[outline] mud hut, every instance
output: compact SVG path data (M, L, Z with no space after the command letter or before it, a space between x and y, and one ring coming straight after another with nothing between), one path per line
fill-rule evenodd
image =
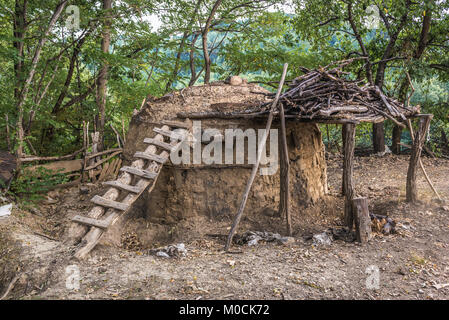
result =
M195 216L205 216L215 218L234 215L238 207L252 167L248 160L249 140L246 136L244 148L245 154L244 163L237 163L234 151L234 160L226 164L224 152L225 147L223 142L223 155L211 163L193 164L193 161L176 165L171 163L165 165L151 194L146 193L139 203L148 219L155 221L174 221ZM125 146L124 156L129 164L136 152L145 148L144 139L154 135L153 130L161 124L163 120L180 120L176 115L187 114L196 114L211 115L200 120L202 135L201 153L203 154L209 141L205 141L205 130L213 128L225 138L225 130L240 129L244 132L254 129L257 135L265 126L266 119L260 118L253 119L244 117L227 119L220 115L228 113L239 113L270 101L269 91L256 84L249 84L241 80L233 85L228 81L193 87L171 93L159 99L150 99L132 119L126 141L133 141ZM314 123L289 122L288 127L289 148L291 163L291 183L292 204L295 209L308 206L319 200L326 192L326 169L324 147L319 127ZM277 166L272 174L260 175L257 179L248 200L247 209L250 215L257 215L264 211L278 211L280 181ZM275 145L268 138L267 153L273 153ZM272 159L277 162L271 165L278 166L277 159ZM272 127L276 129L280 126L276 124Z
M403 127L407 124L414 140L407 177L407 200L412 202L417 200L416 173L421 152L432 116L419 114L419 107L411 107L384 95L378 87L350 79L341 68L352 60L339 64L336 68L303 69L304 74L288 83L289 87L281 96L282 79L275 100L272 93L255 84L249 84L237 77L232 77L227 81L183 89L157 99L147 98L139 111L135 113L131 121L124 153L125 163L117 180L104 183L110 188L102 195L90 199L95 205L86 216L75 216L72 220L80 225L71 226L68 239L72 242L84 244L74 256L84 258L98 242L106 229L132 209L141 211L147 220L165 223L171 223L197 216L206 216L212 218L228 216L239 209L227 242L228 247L246 199L246 214L256 216L268 210L285 214L289 233L291 232L291 213L298 215L303 208L315 203L327 193L325 154L318 123L331 123L342 124L344 137L343 192L345 196L345 222L351 229L355 218L363 216L365 229L369 229L369 216L366 201L356 201L352 176L355 139L355 126L361 122L379 122L389 119ZM281 127L281 147L286 153L280 160L280 174L258 175L251 189L245 187L249 176L254 177L254 168L249 162L249 152L245 163L223 162L223 155L213 150L213 161L181 163L175 163L172 157L187 143L196 145L200 156L207 150L211 156L208 143L223 135L227 129L239 130L262 129L266 126L276 129ZM193 122L199 120L204 130L195 137ZM270 139L267 143L267 149L277 151L276 139ZM419 118L419 126L415 135L411 122L412 118ZM248 139L246 149L257 143ZM213 127L213 134L205 131ZM218 139L217 146L224 142ZM245 191L243 201L240 195Z

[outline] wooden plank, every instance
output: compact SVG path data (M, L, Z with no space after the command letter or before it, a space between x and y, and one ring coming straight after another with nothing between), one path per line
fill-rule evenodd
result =
M112 164L108 163L105 163L103 167L99 177L98 180L98 181L102 181L105 177L107 170L108 172L109 166Z
M121 167L122 161L122 159L117 159L119 160L116 166L116 168L113 174L114 177L117 177Z
M83 160L81 159L76 159L78 160L73 160L59 161L48 163L48 164L32 166L33 167L27 167L24 171L25 174L29 174L38 175L38 168L42 168L46 170L51 170L51 172L55 174L60 173L67 173L81 170L83 165Z
M113 176L113 174L115 171L117 165L119 161L118 157L117 159L113 159L109 166L107 172L106 170L105 176L104 178L106 179Z
M113 208L118 210L125 211L128 209L129 205L124 204L119 202L103 198L103 197L96 195L91 200L93 203L104 207Z
M76 222L90 226L94 226L102 229L106 229L109 227L109 223L106 221L99 220L86 217L82 216L76 215L71 220Z
M89 159L107 154L119 151L123 151L123 149L121 148L114 148L116 149L111 149L104 151L91 154L87 155L86 158Z
M135 158L138 158L153 161L163 164L169 159L166 157L164 157L153 154L142 152L136 152L134 155Z
M369 241L371 237L371 220L369 215L368 202L367 198L353 198L352 203L352 211L354 216L355 224L356 237L358 242L364 243Z
M177 140L183 140L185 139L185 135L168 130L166 130L158 128L154 128L153 131L164 136Z
M102 183L105 185L111 186L116 188L134 193L138 194L142 191L140 187L124 184L118 181L109 181Z
M145 138L144 141L144 143L151 144L155 145L171 152L173 150L174 146L167 143L157 140L156 140L152 138Z
M125 166L121 168L120 171L125 172L138 176L142 178L151 179L155 179L153 178L157 177L158 173L152 172L146 170L140 169L133 167Z
M179 128L183 128L188 130L191 129L191 124L186 122L173 121L169 120L163 120L161 123L170 127Z
M24 162L43 161L60 161L65 160L76 157L77 155L85 150L85 148L84 148L77 151L72 154L63 156L45 157L32 157L34 156L29 157L25 157L20 159L20 162Z
M97 167L98 166L108 161L112 158L121 153L123 152L121 151L117 151L106 158L97 162L92 165L88 166L90 167L85 168L85 170L90 170Z

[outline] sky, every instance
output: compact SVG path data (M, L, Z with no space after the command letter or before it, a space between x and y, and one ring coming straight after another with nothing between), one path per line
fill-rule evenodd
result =
M289 0L287 4L274 6L269 8L268 11L270 12L274 12L280 10L288 14L291 14L295 12L294 6L291 0ZM161 20L159 19L157 15L150 15L149 16L145 16L142 20L147 22L151 24L152 28L152 31L155 32L159 29L162 24Z

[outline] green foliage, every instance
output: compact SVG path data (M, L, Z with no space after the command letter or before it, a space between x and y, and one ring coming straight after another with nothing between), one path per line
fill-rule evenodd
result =
M39 167L34 171L32 172L24 168L22 174L17 178L12 181L10 189L10 194L17 196L19 201L24 205L32 205L36 201L43 199L42 193L48 191L51 187L68 182L67 175L60 172L63 169L57 171L50 170L43 167Z
M166 94L169 89L186 87L191 80L190 51L194 57L192 64L199 75L196 84L202 84L204 63L201 33L216 0L125 0L113 2L110 53L104 54L101 49L101 39L106 15L99 0L75 0L68 3L80 7L81 19L80 29L75 32L66 29L65 24L68 14L64 11L43 48L24 108L23 124L27 138L40 155L63 155L82 147L82 121L89 121L92 131L94 118L99 113L96 98L96 81L100 67L106 62L109 67L106 112L106 129L111 123L116 129L129 122L134 109L139 108L144 98L150 95L156 97ZM298 67L316 68L337 60L359 56L362 51L348 17L348 1L308 0L281 1L267 0L254 1L236 0L225 0L217 9L206 40L212 61L212 80L224 79L230 75L241 75L249 80L261 83L268 88L278 81L284 63L289 62L287 80L302 74ZM398 58L387 62L383 87L387 93L402 100L400 89L407 71L411 75L416 91L410 102L422 105L422 109L435 115L431 130L431 136L437 149L437 141L444 133L448 136L448 94L449 58L447 42L449 27L449 1L414 1L406 8L407 0L393 1L364 0L351 2L353 23L365 45L375 74L392 34L400 25L401 17L407 12L408 17L393 48L392 56ZM27 23L22 41L24 48L22 58L14 45L19 39L13 36L14 21L19 21L20 13L15 12L15 4L23 1L0 0L0 114L0 149L6 149L4 117L8 113L13 149L17 149L18 94L30 69L35 50L45 31L50 17L60 0L45 0L27 1L26 19ZM424 18L430 11L433 15L428 44L421 58L415 59ZM375 4L390 23L381 20L378 28L372 29L366 25L366 9ZM370 125L360 125L356 133L359 145L370 146ZM364 61L359 61L349 68L353 78L365 76ZM116 146L116 136L110 129L105 131L105 147ZM341 133L335 126L330 126L330 141L339 141ZM23 65L23 71L16 76L15 70L20 61ZM391 123L386 122L387 142L390 137ZM161 27L154 28L154 18L160 19ZM30 153L29 146L24 144L25 152ZM19 192L24 191L20 185L15 187ZM327 138L327 131L323 129L323 137Z

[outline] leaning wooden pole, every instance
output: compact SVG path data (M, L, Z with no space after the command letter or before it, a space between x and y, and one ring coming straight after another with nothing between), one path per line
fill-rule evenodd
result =
M292 234L291 215L289 206L290 202L289 181L289 155L288 150L286 129L284 109L281 102L279 105L279 114L281 126L280 163L280 199L279 212L280 216L286 218L287 230L288 235L291 236Z
M426 136L430 126L430 122L434 115L428 115L421 115L419 123L419 128L414 136L413 140L413 144L407 176L406 191L406 202L416 202L418 199L418 195L416 183L416 176L418 163L421 167L426 176L425 171L420 158L422 149L425 141ZM411 135L413 138L413 129L411 129ZM413 127L409 123L409 129ZM432 187L434 186L430 183Z
M258 151L256 163L253 166L252 171L242 198L241 204L238 211L236 215L229 234L227 240L224 250L228 251L230 246L232 242L233 237L236 231L245 207L251 187L253 183L258 170L259 165L262 157L262 153L265 148L263 147L265 146L269 130L270 130L273 118L273 114L277 106L282 89L284 83L288 65L287 62L284 66L282 75L276 95L272 105L270 113L267 122L266 129L263 136L259 146L258 147Z

